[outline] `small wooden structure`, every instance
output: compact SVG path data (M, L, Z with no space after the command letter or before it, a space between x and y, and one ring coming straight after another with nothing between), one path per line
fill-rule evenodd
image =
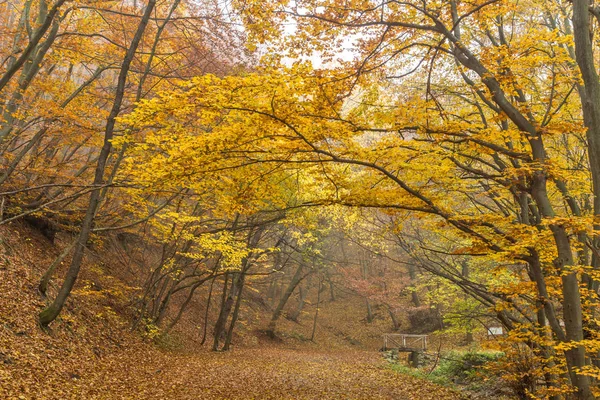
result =
M383 339L384 342L382 351L386 351L390 350L394 352L409 352L408 360L409 364L414 367L418 367L422 365L424 361L424 355L427 348L427 341L428 335L400 334L384 334Z
M416 351L423 352L427 350L427 341L428 335L402 334L395 334L387 333L383 335L383 351L392 350L396 350L400 352L412 352Z

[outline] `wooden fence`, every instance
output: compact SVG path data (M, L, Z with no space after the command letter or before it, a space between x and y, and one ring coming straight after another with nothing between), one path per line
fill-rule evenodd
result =
M383 350L386 351L392 349L396 349L399 351L427 351L427 341L428 335L402 334L383 334Z

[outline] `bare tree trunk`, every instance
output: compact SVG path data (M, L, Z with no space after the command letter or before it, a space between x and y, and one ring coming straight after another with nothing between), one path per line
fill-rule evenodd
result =
M269 302L269 307L270 305L271 307L274 302L275 295L277 282L277 278L273 277L270 281L269 286L267 292L267 299Z
M245 276L252 264L253 263L254 255L249 255L242 260L240 272L235 273L235 277L232 277L232 285L226 300L221 308L221 312L215 327L213 347L213 351L217 351L219 343L223 334L225 334L225 327L235 299L241 300L240 296L242 291L245 280ZM261 238L265 227L263 226L259 226L249 233L247 244L250 249L256 249ZM231 331L235 325L235 320L237 320L237 314L232 317L230 328ZM236 306L237 310L239 311L239 306ZM226 339L231 335L227 335Z
M467 325L465 337L465 343L468 345L472 343L474 341L472 329L472 323L470 318L466 321ZM468 262L467 262L463 260L461 263L461 276L466 280L468 280L470 276L470 270ZM465 293L465 297L467 296Z
M235 304L236 309L239 310L239 306L237 303L241 301L241 294L245 279L245 274L248 268L243 268L242 271L238 272L232 279L231 287L226 300L221 310L218 321L215 325L214 339L213 344L213 351L217 351L221 338L225 335L226 344L229 333L225 331L227 321ZM237 315L233 315L230 327L231 332L235 324L235 319L237 319ZM222 350L228 350L224 346Z
M150 311L149 316L153 321L157 320L164 299L163 296L165 292L169 286L172 282L169 278L168 274L164 274L159 277L157 283L156 288L151 296L152 305Z
M178 282L171 280L169 285L169 289L164 297L160 303L160 305L157 310L154 316L153 322L158 326L162 323L164 317L167 310L167 306L169 305L170 301ZM168 280L165 282L169 282Z

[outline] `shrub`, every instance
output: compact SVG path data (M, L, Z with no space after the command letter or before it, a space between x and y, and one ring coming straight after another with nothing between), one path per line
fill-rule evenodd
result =
M443 322L438 312L435 308L419 307L409 311L408 316L410 327L410 332L420 334L428 333L443 329Z
M481 368L491 362L497 361L504 354L496 352L469 351L465 353L451 352L441 357L440 366L433 371L436 375L440 375L446 377L451 381L458 384L469 384L477 381L481 381L487 378L485 368Z
M501 398L505 391L497 378L485 368L486 365L498 361L505 354L498 352L469 351L471 352L452 352L442 355L436 368L432 370L432 366L427 366L421 369L408 367L397 362L397 358L391 353L387 354L386 358L391 364L391 368L396 372L428 380L439 385L454 387L459 386L471 392L482 392L495 398Z

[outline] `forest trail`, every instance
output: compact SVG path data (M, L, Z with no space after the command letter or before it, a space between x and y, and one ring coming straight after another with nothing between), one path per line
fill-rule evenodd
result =
M79 370L77 374L52 374L43 379L43 375L37 373L38 380L37 385L26 385L28 390L22 391L8 382L8 392L4 392L3 399L62 399L134 400L159 399L165 400L254 399L349 399L440 400L461 399L460 395L450 390L422 380L396 373L386 367L379 353L358 351L340 352L326 352L308 349L298 350L275 348L257 349L240 349L227 353L204 352L191 355L181 355L139 347L133 347L107 356L90 363L85 371Z
M396 373L386 367L381 354L376 351L362 351L340 347L331 341L335 336L322 326L316 344L305 342L289 345L277 344L252 335L253 330L246 333L249 345L244 345L241 337L237 337L233 351L216 353L189 342L173 351L163 350L129 329L129 322L114 312L97 292L75 294L64 315L45 333L38 326L35 317L44 304L37 291L37 283L45 265L51 263L52 251L38 251L44 248L41 239L25 230L14 230L0 236L8 239L13 252L0 258L0 400L108 400L315 399L393 399L397 400L460 399L457 393L422 380ZM106 284L91 273L87 278ZM348 302L347 319L352 304Z
M372 352L362 352L354 351L329 353L307 350L292 350L276 348L260 349L241 349L228 353L203 353L191 355L168 356L157 354L140 362L140 357L126 357L126 360L108 359L101 364L97 373L81 378L80 387L94 387L95 391L86 393L88 398L127 399L413 399L459 399L460 395L449 390L415 378L398 374L386 368L379 354Z

